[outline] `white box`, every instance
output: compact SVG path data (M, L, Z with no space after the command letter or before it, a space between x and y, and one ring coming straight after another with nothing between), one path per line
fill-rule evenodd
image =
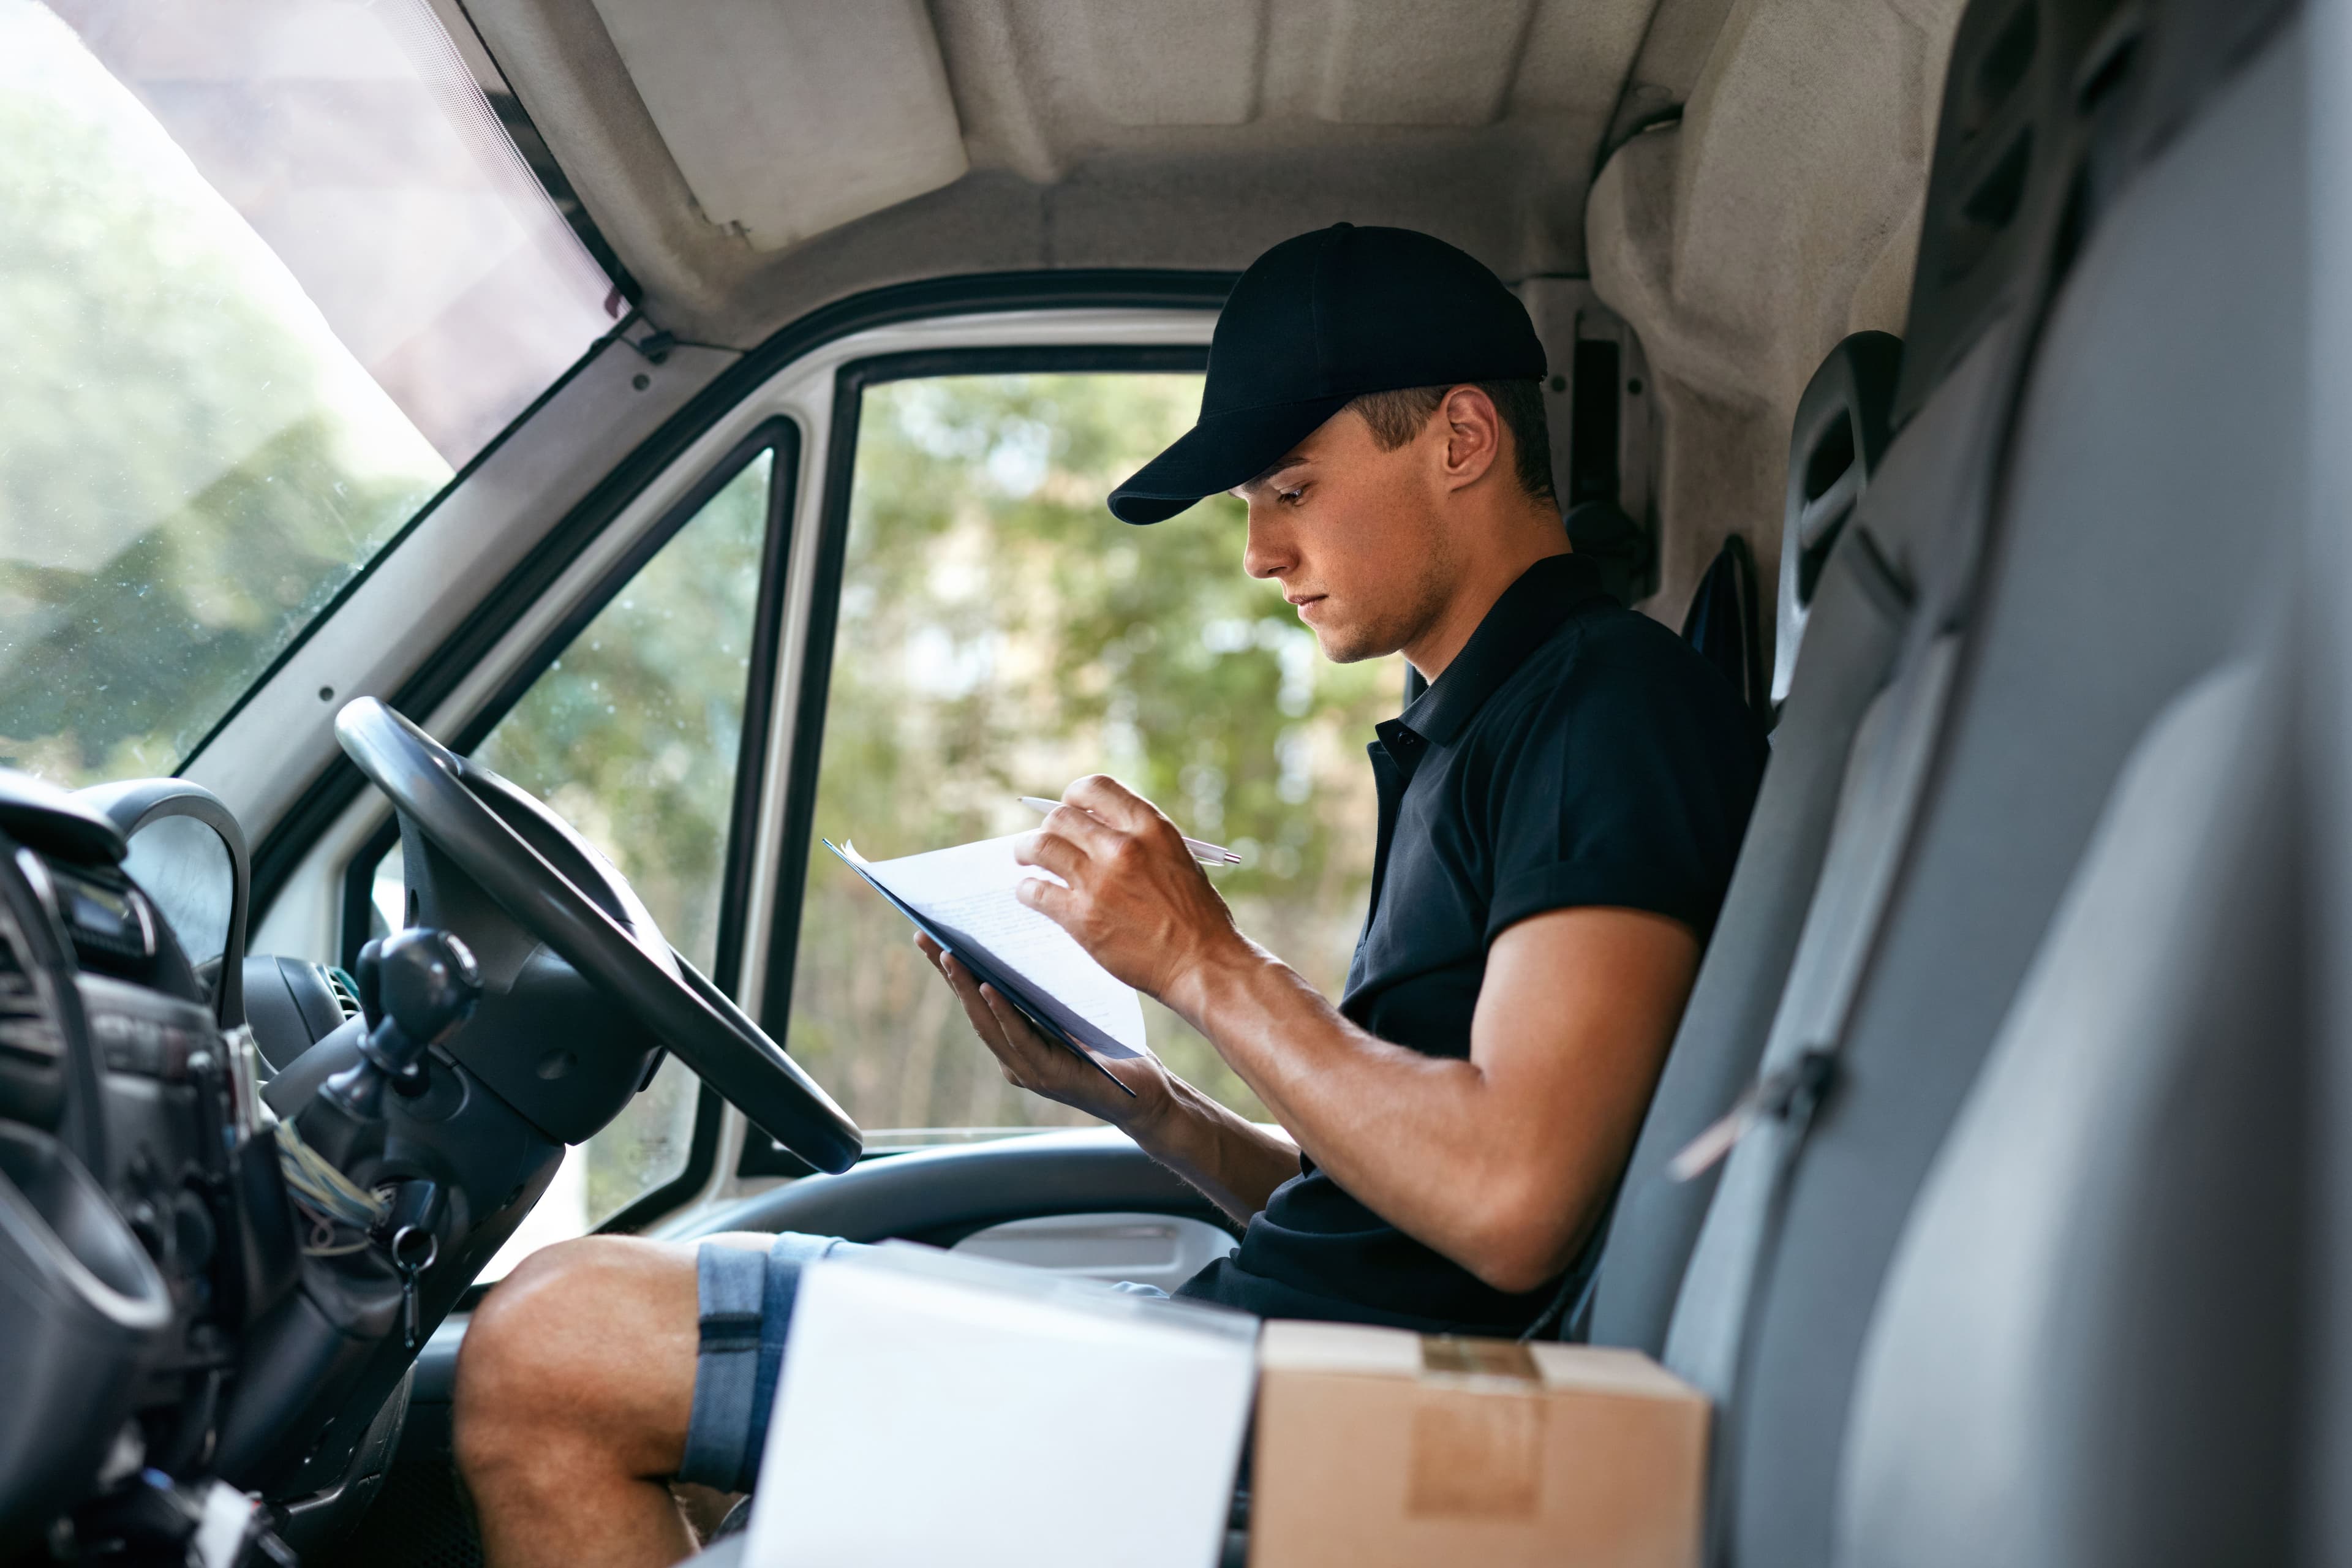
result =
M1124 1294L1007 1265L900 1243L814 1263L802 1278L746 1544L745 1568L1206 1568L1219 1554L1254 1388L1256 1319L1217 1308Z

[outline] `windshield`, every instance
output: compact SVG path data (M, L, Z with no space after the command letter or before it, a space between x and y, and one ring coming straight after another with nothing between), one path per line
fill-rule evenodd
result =
M67 784L173 770L331 599L450 478L614 325L623 301L518 155L484 94L478 42L446 33L425 0L0 1L0 316L10 323L0 380L0 762Z

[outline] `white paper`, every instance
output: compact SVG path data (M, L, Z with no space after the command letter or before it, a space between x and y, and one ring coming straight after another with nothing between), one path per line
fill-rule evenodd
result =
M1139 994L1108 973L1052 920L1019 902L1014 889L1028 878L1057 880L1013 858L1015 835L876 863L856 856L854 845L845 846L845 854L927 919L965 932L1035 990L1050 995L1135 1055L1146 1054L1143 1017Z
M744 1568L1202 1568L1218 1560L1255 1382L1255 1319L1212 1307L1140 1299L1011 1266L900 1245L817 1261L803 1273L745 1545Z

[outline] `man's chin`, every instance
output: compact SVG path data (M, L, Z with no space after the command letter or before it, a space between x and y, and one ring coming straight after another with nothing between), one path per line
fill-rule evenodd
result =
M1349 664L1381 657L1396 650L1392 646L1382 646L1382 640L1364 627L1321 626L1311 627L1322 656L1334 664Z

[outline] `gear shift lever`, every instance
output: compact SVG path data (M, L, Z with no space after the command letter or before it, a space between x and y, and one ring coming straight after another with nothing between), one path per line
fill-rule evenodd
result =
M425 1052L454 1033L472 1015L483 994L478 966L467 947L451 932L418 927L367 945L361 953L356 975L368 1031L358 1047L362 1060L328 1079L296 1121L303 1141L348 1177L382 1151L383 1139L383 1097L386 1085L405 1095L419 1093L425 1085Z

